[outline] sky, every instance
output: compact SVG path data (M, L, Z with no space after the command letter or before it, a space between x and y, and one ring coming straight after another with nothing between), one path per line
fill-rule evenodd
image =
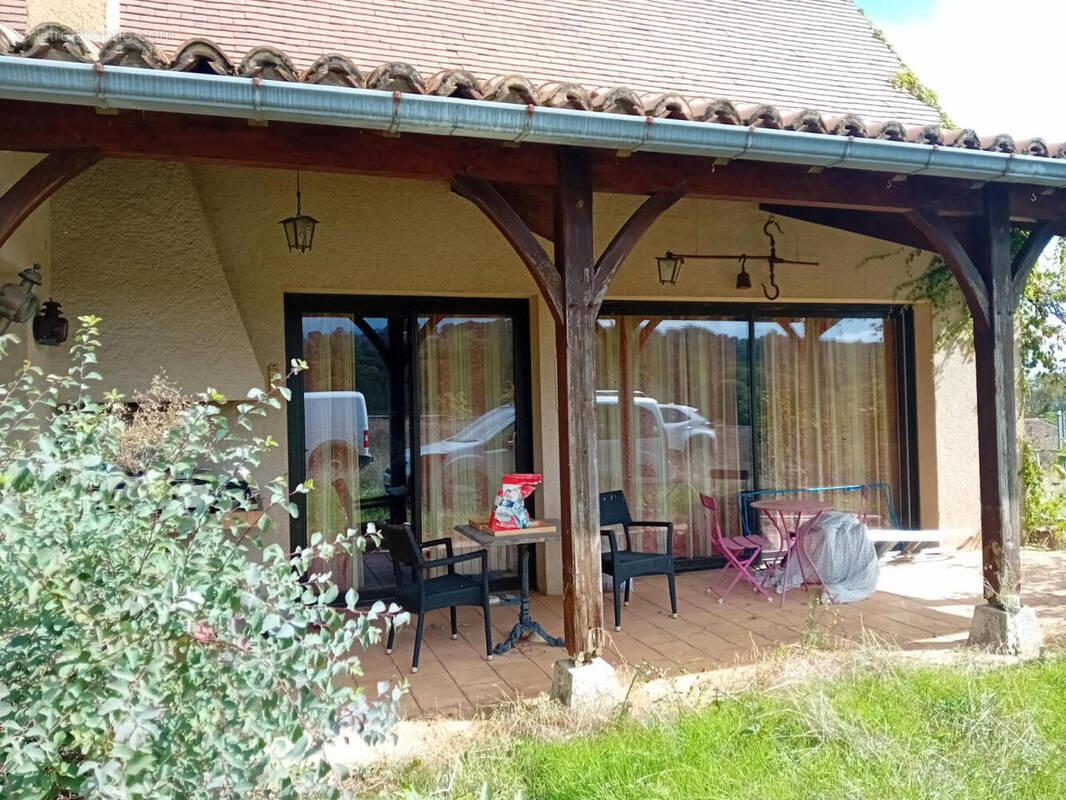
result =
M1008 133L1018 139L1040 136L1050 144L1066 141L1066 105L1061 98L1063 52L1066 47L1066 0L1027 0L1014 4L991 0L855 0L877 28L881 29L905 62L925 84L939 94L942 107L956 123L984 135Z

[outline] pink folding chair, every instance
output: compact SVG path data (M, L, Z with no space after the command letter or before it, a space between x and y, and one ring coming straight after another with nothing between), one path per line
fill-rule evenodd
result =
M718 506L715 498L700 493L701 502L708 511L708 535L713 548L718 550L727 560L725 570L731 566L737 570L737 574L724 593L718 591L712 584L707 589L718 595L720 604L742 578L750 583L753 589L772 601L764 584L770 568L760 580L754 573L752 566L761 555L772 555L780 559L781 553L768 539L756 534L727 537L723 535L718 518Z

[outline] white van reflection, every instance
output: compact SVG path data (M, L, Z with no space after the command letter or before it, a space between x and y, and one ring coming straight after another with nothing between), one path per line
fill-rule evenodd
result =
M422 459L438 459L442 478L448 487L459 490L459 475L477 487L486 483L495 484L499 477L515 469L514 451L516 446L515 406L509 403L491 409L464 427L451 437L423 445L421 449ZM637 432L638 466L646 477L666 477L668 467L668 450L671 442L659 403L655 399L636 392L631 399L636 413L633 419ZM595 395L598 414L598 456L603 469L621 461L620 431L617 391L601 390ZM693 437L699 436L712 443L714 433L707 421L698 417L689 419L683 430L679 429L674 437L683 449ZM386 467L384 477L386 491L397 489L391 478L391 467ZM406 458L408 471L410 467L408 451Z
M474 420L450 437L420 447L421 459L434 459L440 461L441 475L446 484L442 490L450 496L456 492L473 491L496 483L501 475L514 471L515 429L516 412L512 402L494 408ZM391 465L384 469L384 481L386 492L395 493L397 485L393 483ZM405 462L410 472L410 450L405 450Z
M360 469L374 461L370 453L369 420L365 398L360 391L317 391L304 393L305 446L309 462L315 462L327 458L332 462L348 463L352 452L357 455Z

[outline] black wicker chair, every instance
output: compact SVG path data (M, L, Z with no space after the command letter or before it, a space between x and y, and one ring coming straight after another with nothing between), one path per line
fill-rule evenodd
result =
M417 673L425 616L426 612L446 607L450 609L452 639L458 638L457 617L457 606L481 606L484 617L487 659L491 661L493 656L490 609L487 550L481 550L455 555L451 539L445 538L418 543L409 524L385 525L382 532L383 539L392 559L397 590L397 603L405 610L418 616L411 673ZM466 575L455 572L455 564L477 560L481 560L480 574ZM446 557L427 561L423 554L424 550L442 546L446 549ZM391 653L394 641L395 628L390 625L386 647L386 652ZM430 569L447 567L447 574L429 578L426 574Z
M620 592L623 584L625 605L629 605L631 579L640 576L663 574L667 576L673 618L678 617L673 552L673 523L661 521L636 521L632 519L623 491L601 492L599 500L601 526L621 525L625 536L625 549L619 549L615 531L610 529L601 529L601 536L607 536L610 550L602 553L602 567L604 574L612 575L615 625L616 632L621 630L621 615ZM642 552L633 549L630 531L632 527L645 528L655 527L666 529L667 552L663 554Z

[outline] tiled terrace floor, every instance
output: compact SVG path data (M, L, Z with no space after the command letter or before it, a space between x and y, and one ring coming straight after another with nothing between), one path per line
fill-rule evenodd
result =
M841 606L811 606L803 589L789 592L783 608L738 587L722 605L706 591L709 581L719 585L726 576L721 570L678 575L679 619L671 619L665 579L656 577L638 579L629 608L623 608L623 631L615 632L611 624L605 657L614 664L646 662L660 672L693 672L750 662L763 652L816 635L857 639L866 633L903 648L945 649L966 640L972 608L980 596L980 553L966 552L910 563L883 564L878 593L860 602ZM362 655L367 687L380 680L411 682L404 710L408 717L447 715L469 716L479 707L515 697L536 695L549 689L554 661L565 656L564 650L528 640L490 662L485 660L482 618L478 608L462 608L459 612L460 638L451 640L446 610L427 617L419 672L410 673L414 625L400 628L391 657L380 644ZM1048 634L1066 632L1066 553L1025 552L1024 601L1035 608ZM562 635L562 597L533 594L533 616L550 632ZM493 606L492 619L496 640L502 640L516 619L516 606ZM605 594L605 618L611 620L610 595Z

